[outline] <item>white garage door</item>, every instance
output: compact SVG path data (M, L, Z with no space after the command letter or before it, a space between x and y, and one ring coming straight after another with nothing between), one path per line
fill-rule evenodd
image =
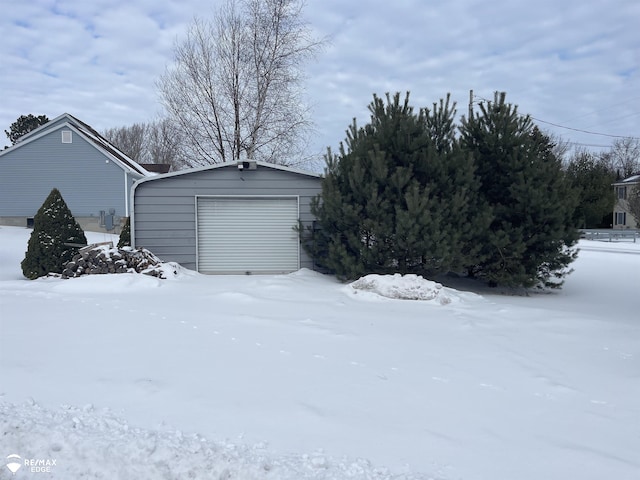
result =
M294 229L298 223L298 197L197 197L197 229L198 271L202 273L230 273L234 274L255 273L283 273L295 271L299 268L299 245L298 234Z

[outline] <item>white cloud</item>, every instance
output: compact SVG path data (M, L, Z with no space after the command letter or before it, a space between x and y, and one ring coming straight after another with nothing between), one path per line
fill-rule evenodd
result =
M507 90L508 100L519 105L521 111L547 121L614 134L639 136L640 95L640 38L637 34L640 6L635 0L620 0L615 7L606 1L580 2L576 0L531 2L483 2L468 0L426 2L414 0L356 2L309 0L304 13L318 36L329 36L330 44L308 68L307 92L318 131L311 144L317 152L338 144L355 115L361 124L368 120L367 108L373 94L411 90L414 106L429 106L450 91L461 113L466 112L470 88L480 97L492 98L495 90ZM173 41L180 39L194 16L208 16L217 5L204 0L89 1L69 0L16 3L0 20L0 29L4 34L0 49L2 107L0 111L0 127L7 128L20 114L46 114L52 118L68 110L98 129L151 120L160 110L155 82L171 59ZM607 144L612 139L547 127L577 142Z

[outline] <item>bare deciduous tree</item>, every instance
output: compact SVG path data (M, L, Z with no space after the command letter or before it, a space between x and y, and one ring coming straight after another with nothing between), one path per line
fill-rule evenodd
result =
M620 178L626 178L636 173L640 173L640 140L637 138L621 138L614 141L610 151L603 154L604 158L617 173Z
M170 118L184 136L188 163L192 166L248 159L261 160L274 163L292 163L310 127L308 112L302 99L303 65L320 48L321 42L314 40L307 25L302 20L302 0L227 0L211 21L200 19L194 20L183 42L175 44L175 62L159 80L158 86L164 106Z
M132 125L121 127L116 127L105 130L102 134L108 141L129 157L139 163L146 163L145 152L145 144L148 127L146 123L136 123Z
M549 131L544 131L544 134L548 137L549 141L552 146L552 151L556 158L560 159L563 165L565 166L568 164L569 158L568 154L571 149L571 143L559 135L556 134Z
M187 166L183 154L183 138L180 132L171 121L167 119L163 119L149 124L146 149L151 163L162 164L168 164L172 166L173 170L178 170Z
M170 164L174 170L178 170L186 166L182 152L182 136L170 120L162 119L151 123L142 123L129 126L117 127L106 130L102 135L112 144L132 159L141 164Z

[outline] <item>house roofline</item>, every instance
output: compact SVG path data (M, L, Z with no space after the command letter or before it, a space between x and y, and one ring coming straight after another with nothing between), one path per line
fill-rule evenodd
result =
M66 117L78 122L79 123L84 123L79 120L75 117L70 114L66 112L52 119L20 137L16 145L32 136L37 135L41 131L45 129L54 123Z
M243 162L225 162L206 166L193 168L146 177L139 180L134 184L134 189L141 183L175 177L188 174L197 173L220 168L235 166ZM317 178L322 178L322 175L317 173L302 170L277 164L260 161L255 161L258 167L264 167Z
M70 128L104 154L114 161L121 168L127 172L144 177L153 175L110 143L96 131L86 123L67 113L65 113L44 124L25 135L14 145L4 150L0 151L0 156L29 143L46 135L51 132L56 131L62 128ZM57 122L65 117L72 121L62 123L55 127L51 127L52 123Z
M640 174L635 174L631 176L624 179L619 180L611 184L614 186L622 186L631 184L640 183Z

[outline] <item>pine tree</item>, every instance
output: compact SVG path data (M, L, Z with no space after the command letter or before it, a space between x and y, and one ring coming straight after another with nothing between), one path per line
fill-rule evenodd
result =
M9 130L5 130L5 133L13 145L17 143L21 137L49 121L48 117L44 115L35 116L31 114L26 115L21 115L16 121L12 123Z
M461 139L464 146L474 157L480 179L480 193L492 210L493 220L482 241L482 261L469 265L469 272L495 285L532 287L539 286L559 287L570 263L575 259L576 253L572 248L578 237L572 219L575 206L575 198L564 176L559 159L554 155L552 142L535 127L529 117L518 114L517 108L505 102L505 94L496 94L494 102L480 103L480 113L462 121Z
M119 239L117 246L118 248L122 248L124 246L131 246L130 229L130 217L127 217L124 225L120 234Z
M23 274L29 279L34 279L52 273L61 273L65 262L69 261L77 253L77 248L64 244L86 244L87 240L83 231L76 221L58 190L54 188L44 202L34 217L34 227L28 243L28 248L24 259L21 263Z
M599 158L588 152L584 151L575 154L571 159L567 168L566 173L569 182L577 194L577 206L574 217L574 224L581 228L598 228L610 226L613 209L616 200L614 191L611 185L616 179L615 169L608 165L606 159Z
M327 163L321 194L312 205L312 211L318 219L319 229L314 233L312 253L319 264L335 272L342 278L353 278L370 273L414 273L429 276L459 268L478 254L474 235L488 224L488 218L479 208L472 159L462 151L454 135L455 105L450 106L448 97L432 109L422 109L417 115L409 104L409 93L402 103L397 93L392 99L388 94L385 101L376 96L370 105L371 121L362 129L354 122L347 132L346 146L341 144L338 156L329 152L325 158Z

